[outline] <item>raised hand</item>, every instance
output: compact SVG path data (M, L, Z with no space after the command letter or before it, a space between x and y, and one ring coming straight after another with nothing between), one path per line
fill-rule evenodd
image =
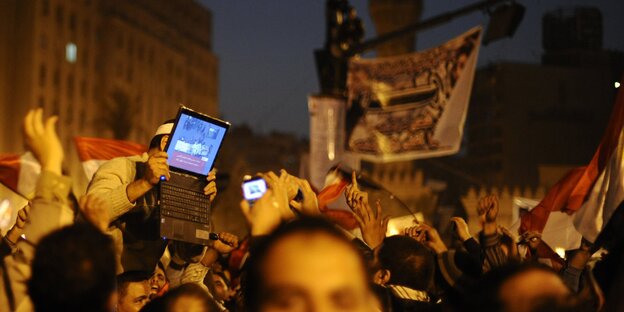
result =
M351 184L346 187L345 191L345 195L346 201L348 206L353 210L353 208L356 204L360 203L368 205L368 193L361 191L359 188L355 171L352 174L352 179Z
M40 108L29 111L24 119L23 128L26 145L41 165L42 169L53 172L59 175L61 174L62 162L64 158L64 152L56 131L56 124L58 120L57 116L49 117L44 123L42 115L44 111Z
M279 177L272 172L264 174L258 174L267 182L268 189L261 198L254 202L253 207L245 200L242 200L240 204L241 209L251 227L251 235L255 236L260 235L266 235L273 231L283 221L294 218L294 214L290 208L289 203L286 178L288 177L284 174Z
M446 246L440 237L436 229L424 223L421 223L416 226L408 228L404 230L405 235L409 236L422 243L437 254L447 251L447 247Z
M85 219L91 223L97 228L103 232L107 230L110 222L110 211L108 206L108 202L104 199L94 194L89 194L80 198L79 203L80 208Z
M236 235L226 232L220 232L218 235L219 239L215 241L212 247L220 253L225 254L229 253L238 247L239 239Z
M483 233L486 235L494 235L498 230L496 223L496 219L499 211L499 203L498 199L496 195L489 195L481 198L478 204L477 210L479 217L480 222L483 228Z
M320 213L318 206L318 202L316 194L312 189L308 181L291 175L288 175L289 190L294 189L302 192L303 197L301 201L296 200L295 198L297 191L291 199L289 192L289 205L304 214L309 215L319 215Z
M151 155L150 155L148 160L146 164L146 170L145 174L142 178L146 181L151 185L154 186L158 184L160 180L161 176L165 176L168 181L170 177L168 162L167 164L168 154L162 151L158 151Z
M456 234L462 242L466 241L472 237L469 231L469 228L466 222L463 218L457 217L453 217L449 220L454 224L454 229Z
M204 194L209 197L209 201L212 202L216 196L217 195L216 176L216 169L212 169L208 174L207 177L207 181L208 183L204 189Z
M389 218L382 216L382 208L379 200L376 201L376 211L373 210L368 203L367 199L360 198L359 200L355 200L353 209L353 214L361 230L364 241L372 248L374 248L381 244L386 235Z
M482 223L494 223L498 214L499 210L499 203L498 199L496 195L489 195L481 198L478 204L477 211L479 216Z

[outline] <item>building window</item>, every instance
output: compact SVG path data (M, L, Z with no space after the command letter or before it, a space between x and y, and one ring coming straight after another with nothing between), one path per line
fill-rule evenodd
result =
M54 87L58 87L60 83L60 71L57 69L55 69L53 77L53 83Z
M145 49L143 44L139 43L138 50L138 59L139 61L143 61L144 59Z
M41 64L39 70L39 86L44 88L46 80L47 72L46 68L44 64Z
M90 34L91 29L90 28L90 24L88 20L84 20L83 25L83 33L85 41L88 42Z
M75 63L77 59L77 47L75 43L71 42L68 42L66 46L66 60L70 63Z
M166 67L166 71L167 75L171 75L173 70L172 60L171 62L171 60L167 60Z
M67 78L67 96L69 99L73 98L74 92L74 78L73 74L69 74Z
M154 51L152 47L149 48L148 59L148 63L151 65L153 65L154 61Z
M87 50L86 48L82 50L82 58L81 56L82 62L82 66L85 68L89 67L88 66L88 48Z
M39 37L39 45L42 50L46 50L47 48L47 38L45 34L43 33L41 33Z
M53 101L52 112L53 115L57 115L58 116L60 111L60 107L58 99L54 99Z
M131 58L132 58L134 50L134 43L132 37L129 37L128 40L127 47L128 53L128 57Z
M59 4L56 8L56 18L57 26L60 28L62 28L63 24L63 7L60 5Z
M42 16L47 16L49 15L50 5L49 0L43 0L42 3Z
M81 97L85 99L87 98L87 83L85 79L84 78L81 82L80 91Z
M75 13L71 13L70 15L69 22L69 28L71 31L75 31L76 29L76 17Z

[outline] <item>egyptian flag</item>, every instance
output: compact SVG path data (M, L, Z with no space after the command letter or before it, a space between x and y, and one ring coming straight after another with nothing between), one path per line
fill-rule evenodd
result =
M348 172L338 166L334 166L329 170L325 180L325 186L317 195L319 209L323 215L327 217L335 223L347 230L357 229L358 225L351 211L347 208L344 198L344 192L346 188L351 182L350 177Z
M605 168L600 175L590 192L588 199L574 215L574 226L578 232L582 234L588 241L595 242L599 235L605 227L624 199L624 129L619 132L618 144L615 150L612 154Z
M27 152L21 155L13 154L0 154L0 183L21 196L27 198L33 198L34 196L36 184L41 171L41 168L38 162L30 152Z
M621 155L612 159L615 151L621 148L621 134L624 122L624 88L620 88L606 131L590 163L586 166L573 169L551 188L541 202L533 210L521 217L521 225L518 232L535 231L542 232L548 220L550 213L554 211L561 211L572 214L578 211L592 192L595 185L602 188L605 194L609 183L603 179L596 184L598 177L609 175L609 180L615 180L621 172L616 166L621 165ZM588 205L593 205L597 198L593 197ZM583 216L593 215L584 209ZM595 214L601 208L592 208ZM574 223L580 224L582 217ZM611 169L606 170L608 163Z
M83 165L84 170L88 180L90 180L98 169L100 165L109 160L118 157L123 157L139 155L147 151L147 146L127 141L108 139L84 137L75 137L74 140L79 157Z

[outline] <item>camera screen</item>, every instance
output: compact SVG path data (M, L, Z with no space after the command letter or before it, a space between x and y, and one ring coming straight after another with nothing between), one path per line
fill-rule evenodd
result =
M267 188L265 181L262 179L255 179L243 183L243 195L246 200L255 200L260 198L266 192Z

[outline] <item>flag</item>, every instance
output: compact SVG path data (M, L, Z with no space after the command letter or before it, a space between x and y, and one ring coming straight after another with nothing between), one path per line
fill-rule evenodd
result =
M98 169L100 165L109 160L118 157L123 157L136 155L140 155L147 151L147 146L127 141L109 139L82 137L75 137L74 140L79 157L82 162L84 170L88 180L90 180Z
M437 47L424 51L399 56L370 59L353 58L349 64L347 79L348 98L346 126L347 148L364 159L374 161L398 161L450 155L459 152L476 66L482 31L481 27L477 27Z
M30 152L27 152L21 155L13 154L0 154L0 182L14 192L26 198L33 198L34 196L36 184L41 171L41 168L38 162Z
M617 177L621 172L617 167L621 158L611 161L612 166L608 174L605 169L615 150L620 148L622 127L624 123L624 89L620 89L605 133L590 163L586 166L573 169L551 188L539 205L522 217L519 232L534 231L542 232L552 211L563 211L571 215L579 210L590 193L603 195L596 195L587 202L592 208L588 208L580 215L576 217L575 225L580 228L583 218L590 218L594 221L593 214L602 212L603 205L596 201L603 197L606 201L606 192L609 187L609 181L613 181L612 186L622 176ZM592 230L587 229L588 239L597 235L591 233L602 227L602 222L606 224L604 217L600 224L595 224ZM596 183L600 172L604 175L610 174L609 178L604 178ZM610 200L617 199L617 187L611 191L610 196L616 196ZM595 192L592 188L599 187Z
M594 242L617 208L621 204L624 199L624 164L623 160L624 154L624 131L620 130L618 144L605 168L600 175L591 191L588 199L575 214L574 219L574 226L588 241Z
M343 201L338 208L329 208L330 204L334 203L344 198L344 192L346 188L351 182L335 168L335 169L329 171L325 180L325 187L317 193L318 206L322 214L335 223L347 230L351 230L356 229L358 225L351 211L346 209L346 201Z

